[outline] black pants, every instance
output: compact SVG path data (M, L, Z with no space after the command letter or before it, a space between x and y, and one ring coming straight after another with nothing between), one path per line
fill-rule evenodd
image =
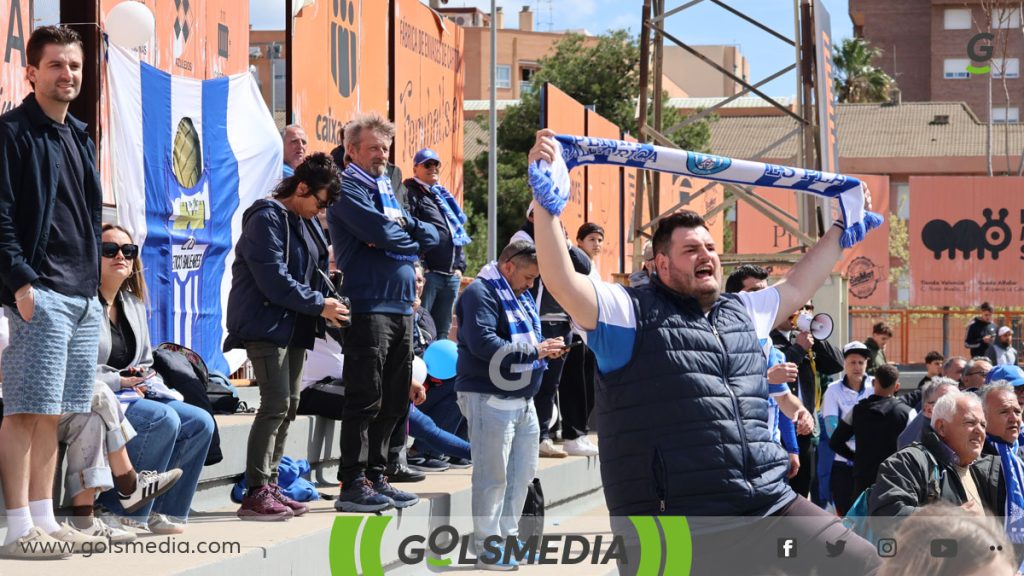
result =
M352 314L352 326L347 329L343 351L345 358L343 377L345 384L345 403L341 422L340 445L341 464L337 478L344 484L349 484L363 474L374 480L383 473L387 464L390 439L397 425L403 424L407 418L413 354L412 347L412 315L384 314Z
M814 458L815 447L812 441L812 435L802 436L798 435L797 438L799 453L800 468L796 476L789 480L790 485L797 494L805 497L809 496L810 490L814 476L815 463Z
M556 398L563 372L563 367L566 361L566 356L556 359L547 359L547 368L543 374L539 389L533 399L540 428L540 440L551 439L549 424L553 414ZM541 321L542 336L546 339L562 337L567 345L570 341L571 329L569 322L555 322Z
M588 433L588 420L594 405L594 383L596 372L596 359L592 351L584 345L573 347L566 359L559 389L559 402L562 418L562 437L567 440L575 439Z
M838 517L823 510L803 497L797 497L780 510L767 517L686 517L691 534L692 550L692 565L690 573L695 576L762 576L768 574L850 576L872 576L879 568L880 560L875 546L846 527ZM611 520L612 532L623 537L627 561L618 565L620 576L636 576L640 557L639 539L630 517L612 516ZM656 558L678 548L678 544L667 537L666 525L680 527L680 517L645 517L641 522L661 524L652 531L661 547L644 545L644 554L653 553ZM846 542L840 557L828 558L826 543L834 544L840 541Z
M832 499L836 509L837 514L841 517L847 513L852 506L855 497L854 488L853 468L845 462L835 460L832 465L831 470L831 479L830 483L832 495Z

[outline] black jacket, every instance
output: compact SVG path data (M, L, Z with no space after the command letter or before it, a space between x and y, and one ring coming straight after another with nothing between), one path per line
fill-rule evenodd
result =
M996 336L996 324L986 321L976 316L967 327L965 339L965 346L970 352L970 357L983 356L988 349L989 343L985 343L982 339L986 336Z
M894 397L881 397L873 394L854 406L850 414L850 422L844 417L830 438L829 445L836 453L846 458L854 463L853 470L854 478L864 485L871 485L875 480L879 465L887 458L896 452L898 437L909 421L912 409L906 403ZM856 453L845 444L852 437L856 438Z
M315 271L308 285L303 281L311 258L315 267L326 273L328 264L326 239L318 222L304 219L286 209L274 200L260 199L245 211L242 220L242 233L235 247L235 258L232 268L232 282L227 305L226 322L228 335L224 343L224 350L244 347L245 341L268 341L279 347L296 346L312 350L315 338L324 336L325 322L320 315L324 307L326 286L321 274ZM318 244L318 253L311 255L300 231L303 226Z
M18 107L0 116L0 282L0 302L14 306L14 291L38 279L38 270L45 257L60 173L54 166L63 156L60 139L53 122L42 110L33 94L29 94ZM95 147L86 130L87 125L68 114L65 120L75 138L85 171L85 195L97 243L97 255L101 241L102 191L96 166Z
M966 494L953 463L953 452L942 441L931 427L927 425L922 432L921 442L916 442L897 452L882 463L869 499L869 515L874 516L909 516L922 506L940 500L958 506L966 502ZM1001 516L1005 508L1006 492L999 458L983 454L970 465L970 472L982 499L982 503L989 515Z
M463 247L454 245L443 208L439 204L436 195L414 178L410 178L404 181L408 196L409 212L415 219L433 224L437 228L439 239L438 244L427 249L420 255L426 270L448 274L452 274L457 270L465 273L466 261Z
M814 355L819 382L815 382L808 353L800 345L793 341L784 333L778 330L772 330L771 335L774 346L785 354L786 362L797 364L799 372L798 380L790 384L791 391L800 396L805 407L813 414L815 410L815 386L819 387L822 397L830 379L826 378L826 385L822 386L819 379L823 376L829 377L843 371L844 364L841 350L829 341L816 339L811 351Z

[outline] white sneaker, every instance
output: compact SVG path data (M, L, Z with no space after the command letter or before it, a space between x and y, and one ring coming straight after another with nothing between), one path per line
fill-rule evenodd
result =
M564 458L568 456L568 453L555 445L551 439L544 439L539 446L539 453L540 457L555 458Z
M144 471L138 472L136 489L131 495L125 496L119 495L121 504L126 514L131 514L138 510L154 499L168 491L178 480L182 473L181 469L175 468L162 473L158 473L154 471Z
M110 542L131 542L136 540L137 536L135 532L127 529L115 518L111 518L106 521L101 520L98 518L93 518L92 526L78 530L86 535L106 538Z
M185 524L174 521L164 514L152 513L150 514L147 528L151 533L161 535L180 534L185 531Z
M60 529L48 535L54 539L71 545L71 552L76 554L96 552L98 546L105 546L107 542L106 538L97 536L89 535L72 527L69 523L65 522L60 525Z
M566 440L563 446L565 452L570 455L577 456L584 456L588 457L597 456L599 452L598 448L590 442L587 436L582 436L576 439Z

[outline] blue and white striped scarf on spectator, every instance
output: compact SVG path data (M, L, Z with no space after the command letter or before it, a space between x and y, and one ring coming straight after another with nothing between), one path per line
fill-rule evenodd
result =
M1006 487L1006 505L1004 523L1005 532L1011 542L1015 544L1024 543L1024 464L1019 456L1019 440L1010 445L999 437L988 435L987 439L998 451L1002 466L1002 471Z
M345 178L351 178L372 189L376 190L380 196L383 213L389 219L407 218L399 204L393 192L390 178L385 175L375 178L351 161L342 173ZM393 259L401 261L418 261L418 255L404 255L386 251L387 255Z
M471 238L465 230L463 226L467 219L465 215L453 196L445 187L438 184L430 187L431 192L436 196L446 219L447 226L452 237L453 244L457 246L465 246L471 242Z
M615 165L677 174L736 184L792 189L822 197L837 199L843 218L842 246L848 248L863 239L867 231L880 226L883 221L881 215L866 211L863 185L858 179L844 175L729 158L646 144L595 138L558 135L559 152L552 166L542 160L529 164L529 179L536 201L553 215L560 215L568 200L571 188L568 171L579 165L588 164Z
M543 340L539 315L533 296L527 290L517 298L505 278L499 270L496 262L491 262L480 270L477 277L495 288L498 294L510 328L510 338L513 343L527 343L535 346ZM531 370L544 370L547 365L546 361L539 359L530 364L513 364L510 370L514 373L522 373Z

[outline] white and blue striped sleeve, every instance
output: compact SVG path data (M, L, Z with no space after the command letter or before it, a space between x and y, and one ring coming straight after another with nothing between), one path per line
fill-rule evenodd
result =
M584 336L587 346L594 352L600 372L606 374L626 366L631 359L636 338L636 316L632 300L624 287L618 284L608 283L592 277L588 277L595 289L598 308L597 327L593 330L585 331Z

